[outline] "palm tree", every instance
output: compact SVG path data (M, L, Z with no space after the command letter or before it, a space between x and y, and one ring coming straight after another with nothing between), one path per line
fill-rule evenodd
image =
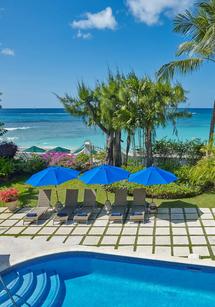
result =
M176 56L185 56L185 58L178 60L173 61L162 66L158 72L158 79L161 80L165 79L166 80L172 79L177 72L184 74L197 70L203 64L207 62L211 63L215 63L215 0L207 0L209 1L197 2L194 12L186 10L184 14L180 14L175 18L174 25L174 31L183 34L187 39L184 43L179 46L177 51ZM210 127L209 140L209 144L212 144L213 142L215 123L215 102L214 104L213 113Z

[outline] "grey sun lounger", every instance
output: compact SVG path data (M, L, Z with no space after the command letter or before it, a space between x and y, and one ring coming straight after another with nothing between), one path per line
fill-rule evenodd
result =
M127 201L127 189L120 189L115 192L115 197L114 201L113 206L126 206L128 202Z
M96 205L96 194L95 190L89 189L85 189L84 194L83 206L79 209L76 212L73 218L73 221L77 223L86 222L88 221L94 210Z
M83 206L86 207L91 207L95 208L96 204L96 191L92 189L85 189L84 191L84 195Z
M42 215L44 215L51 207L50 200L51 202L51 189L47 189L45 190L39 190L38 200L37 207L33 208L27 213L23 219L23 224L26 222L30 223L34 222L38 222L38 221Z
M134 206L138 205L142 205L145 206L146 204L146 193L144 188L136 188L135 190L134 188L133 195L133 204Z
M124 218L125 214L127 210L127 190L125 189L119 189L121 190L117 190L115 194L115 200L110 212L109 217L109 221L116 222L122 222Z
M124 217L127 210L127 206L125 205L120 206L116 205L114 205L113 207L112 205L111 213L109 215L109 221L112 222L123 222Z
M74 212L77 207L78 203L78 189L67 189L66 191L65 206L61 209L58 211L53 220L53 224L56 223L62 223L67 222L69 218L73 215Z
M129 220L135 222L141 222L145 220L145 206L141 205L136 205L135 207L135 205L130 209L130 213Z

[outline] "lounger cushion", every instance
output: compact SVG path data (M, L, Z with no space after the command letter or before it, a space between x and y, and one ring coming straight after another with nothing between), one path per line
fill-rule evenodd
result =
M37 213L31 212L29 212L29 214L28 212L26 216L30 218L31 217L37 217Z
M131 214L133 215L142 215L143 213L139 211L140 212L136 211Z
M63 217L67 216L67 213L63 212L58 212L57 215L59 217Z
M87 213L83 212L79 213L78 212L77 216L87 216Z
M113 216L119 216L123 215L119 212L114 212L110 214Z

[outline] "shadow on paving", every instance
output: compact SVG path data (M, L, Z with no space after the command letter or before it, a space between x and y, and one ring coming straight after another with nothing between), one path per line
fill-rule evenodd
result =
M198 221L198 220L201 216L203 213L199 208L198 206L184 201L178 200L174 200L172 201L164 202L163 201L159 207L160 208L164 208L183 209L181 208L188 209L184 212L186 212L185 217L186 219L184 219L184 213L182 212L178 212L176 211L171 213L171 217L169 214L158 214L159 219L164 220L170 221L171 218L171 222L176 224L183 223L184 223L185 220L188 221Z

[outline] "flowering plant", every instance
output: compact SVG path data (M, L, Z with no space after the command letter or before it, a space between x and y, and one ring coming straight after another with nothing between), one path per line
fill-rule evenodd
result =
M13 188L6 188L8 189L4 189L0 190L0 201L2 201L6 203L18 200L19 195L19 191L17 189Z
M74 165L75 156L70 154L58 152L49 152L47 153L46 153L42 156L44 160L48 163L48 165L52 166L54 165L68 167L70 168L71 167Z

